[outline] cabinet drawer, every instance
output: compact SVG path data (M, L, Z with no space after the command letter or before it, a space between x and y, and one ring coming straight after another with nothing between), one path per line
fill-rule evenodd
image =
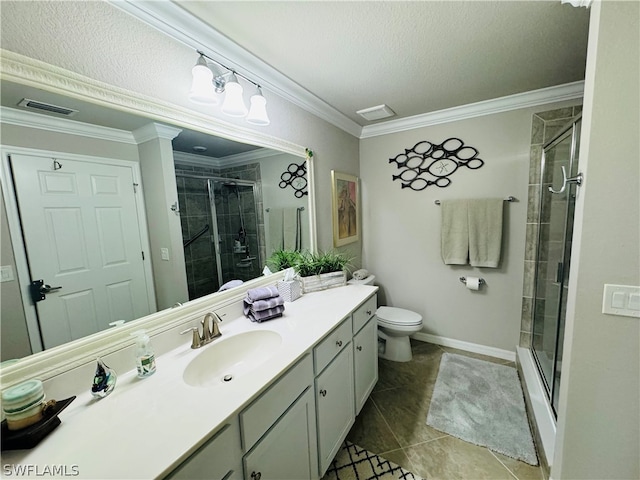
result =
M226 425L167 477L165 480L181 480L238 479L242 478L242 466L239 452L240 442L240 435L236 417L230 423Z
M347 320L343 322L337 327L323 340L314 348L314 353L315 371L318 375L330 362L352 339L352 327L350 317L347 317Z
M375 313L377 308L377 296L373 295L363 304L354 311L353 316L353 333L356 334L366 323Z
M290 406L311 383L313 376L313 369L311 356L307 355L290 369L274 384L239 415L242 435L242 446L246 453Z

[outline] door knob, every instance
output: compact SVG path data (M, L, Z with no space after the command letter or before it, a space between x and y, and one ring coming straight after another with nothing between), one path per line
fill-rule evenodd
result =
M44 280L43 279L32 281L29 287L31 297L34 304L45 299L47 294L57 290L60 290L63 286L53 287L47 284L44 284Z

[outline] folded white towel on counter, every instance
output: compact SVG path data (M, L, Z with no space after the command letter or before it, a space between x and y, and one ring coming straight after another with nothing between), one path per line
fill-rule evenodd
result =
M352 275L354 279L358 280L362 280L366 278L370 275L368 271L365 269L360 269L355 271Z

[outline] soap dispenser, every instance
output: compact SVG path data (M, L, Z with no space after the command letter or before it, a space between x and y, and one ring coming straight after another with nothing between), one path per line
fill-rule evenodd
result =
M135 355L138 377L142 378L150 376L156 372L156 366L154 353L150 343L150 338L144 330L139 330L132 333L131 335L136 337Z

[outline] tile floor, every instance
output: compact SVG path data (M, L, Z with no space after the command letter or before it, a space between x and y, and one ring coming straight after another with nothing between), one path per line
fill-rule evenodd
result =
M356 419L355 424L349 433L347 439L365 449L377 454L426 479L462 480L491 479L543 480L541 468L532 466L440 432L426 425L426 419L439 367L441 357L444 352L455 353L498 363L514 365L512 362L436 345L412 340L413 358L411 362L401 363L379 359L379 380L369 399Z

